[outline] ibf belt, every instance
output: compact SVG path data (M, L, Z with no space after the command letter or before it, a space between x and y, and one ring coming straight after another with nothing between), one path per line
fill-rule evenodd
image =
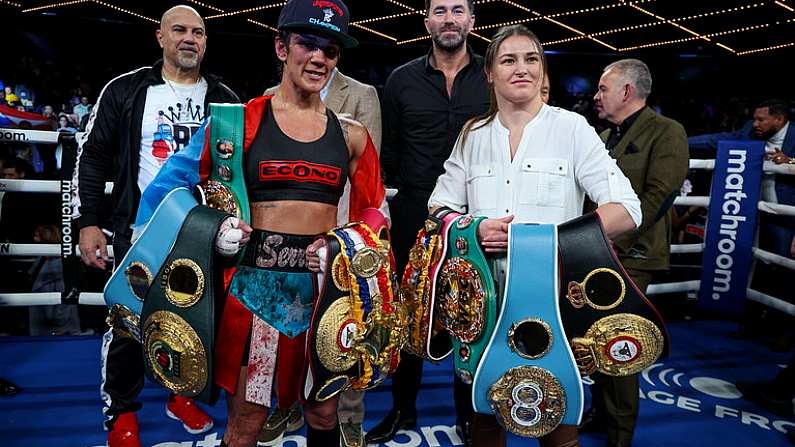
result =
M348 387L358 390L370 389L381 383L398 367L400 350L405 342L405 313L400 302L395 299L393 271L389 259L388 244L384 244L367 225L357 222L329 231L324 238L326 243L325 274L322 281L321 293L315 308L307 341L309 361L309 368L304 377L304 399L325 401Z
M591 213L559 225L560 252L563 268L562 276L565 289L561 291L560 300L561 315L575 355L586 373L597 371L614 376L624 376L638 373L655 362L667 350L668 338L664 323L658 312L637 287L623 268L605 235L597 214Z
M497 314L497 302L494 281L490 270L477 238L477 230L484 217L474 218L468 214L456 218L450 227L448 240L447 259L442 266L437 285L437 298L441 323L445 327L452 337L455 372L464 383L471 384L481 357L495 327Z
M401 283L400 292L409 316L407 351L421 358L437 363L452 353L451 340L440 325L436 326L436 286L439 272L447 250L447 235L454 218L461 215L447 208L444 208L429 216L418 233L415 243L409 253L409 260L405 268Z
M205 206L196 206L188 214L170 253L155 277L147 293L141 317L144 361L147 376L176 394L212 404L218 399L218 390L213 381L213 361L212 356L217 325L216 317L222 310L218 305L221 301L215 299L222 283L213 266L215 236L222 221L230 216Z
M579 374L561 324L557 301L558 283L557 238L555 225L511 224L509 228L507 274L504 296L497 324L475 375L473 391L473 406L477 413L495 414L499 422L512 433L527 437L539 437L548 434L560 424L577 425L581 417L583 402L583 392Z
M143 302L153 281L153 275L160 270L169 253L170 248L176 239L189 212L198 204L187 188L177 188L167 194L154 212L150 221L140 236L132 245L105 286L103 293L105 301L111 309L109 324L116 328L125 330L127 334L140 341L139 318L143 309Z
M209 103L210 127L209 147L212 163L212 169L209 178L199 186L204 196L204 202L207 206L233 215L246 222L250 222L250 213L243 168L244 122L244 106L240 104L227 104ZM242 251L234 258L239 262L242 256Z

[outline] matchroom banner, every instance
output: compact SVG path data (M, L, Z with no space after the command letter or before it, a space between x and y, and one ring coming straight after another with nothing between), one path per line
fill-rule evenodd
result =
M752 249L755 232L765 149L763 141L719 141L710 197L710 203L706 231L702 274L699 293L699 304L701 308L723 314L739 315L743 311L752 260Z

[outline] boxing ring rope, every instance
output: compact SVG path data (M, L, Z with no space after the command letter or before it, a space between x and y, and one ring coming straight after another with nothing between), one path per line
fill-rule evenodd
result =
M747 299L758 302L787 314L795 316L795 305L773 296L769 295L748 287L746 291ZM649 284L646 295L683 292L697 292L701 286L699 280L655 284ZM754 268L757 261L773 264L795 271L795 260L773 253L764 250L753 246ZM759 211L778 215L795 216L795 206L785 205L763 201L759 201L757 207ZM768 174L795 175L795 165L784 164L780 165L764 160L763 171ZM683 206L697 206L707 208L711 198L707 196L686 196L676 198L673 204ZM671 253L702 253L704 249L704 243L697 244L671 244ZM689 169L714 170L715 160L693 159L689 161Z
M106 305L101 293L82 293L77 296L58 293L0 293L0 306L16 306L72 303L76 302L88 305ZM53 144L64 139L79 138L79 134L48 131L9 129L0 128L0 142L47 143ZM63 180L10 180L0 180L0 191L12 191L42 193L64 193L65 184L71 186L71 182ZM62 244L25 244L3 243L0 247L0 256L61 256ZM699 280L686 281L648 285L647 295L698 291L700 284ZM747 298L788 314L795 316L795 305L755 290L748 287ZM754 262L759 260L795 271L795 260L753 247ZM795 206L759 201L758 210L768 213L795 217ZM682 206L697 206L707 208L711 199L707 196L685 196L676 198L674 204ZM795 165L779 165L765 160L763 169L765 173L795 175ZM672 244L670 253L702 253L704 248L704 244ZM707 159L690 159L689 164L690 169L707 170L714 170L715 160ZM387 188L387 198L391 199L397 193L397 189ZM105 194L110 194L113 184L108 182L105 187ZM108 246L109 256L112 256L112 247ZM75 247L74 253L79 255L79 248Z
M67 192L62 190L64 182L71 185L71 181L59 180L39 180L17 179L2 179L0 182L0 191L38 193L58 193ZM113 186L113 182L106 182L104 192L107 196L111 193Z

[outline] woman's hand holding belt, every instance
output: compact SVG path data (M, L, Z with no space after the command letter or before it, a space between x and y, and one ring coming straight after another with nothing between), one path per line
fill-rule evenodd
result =
M514 215L508 215L503 217L486 219L481 222L478 228L478 237L485 252L490 253L504 253L507 251L508 235L508 225L514 219Z
M308 246L305 252L306 256L306 262L307 268L311 271L315 273L321 272L320 255L319 250L325 250L325 242L322 238L318 238L320 239L315 240L312 244Z
M248 224L235 217L228 217L222 223L219 228L215 241L215 247L217 252L224 256L230 257L235 255L249 240L252 229Z

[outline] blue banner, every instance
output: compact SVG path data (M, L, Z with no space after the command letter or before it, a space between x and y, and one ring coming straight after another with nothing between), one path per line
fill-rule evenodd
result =
M752 249L755 232L765 149L765 143L761 141L719 141L710 196L710 203L706 231L702 274L699 293L699 305L702 309L723 314L739 315L743 311L752 260Z

